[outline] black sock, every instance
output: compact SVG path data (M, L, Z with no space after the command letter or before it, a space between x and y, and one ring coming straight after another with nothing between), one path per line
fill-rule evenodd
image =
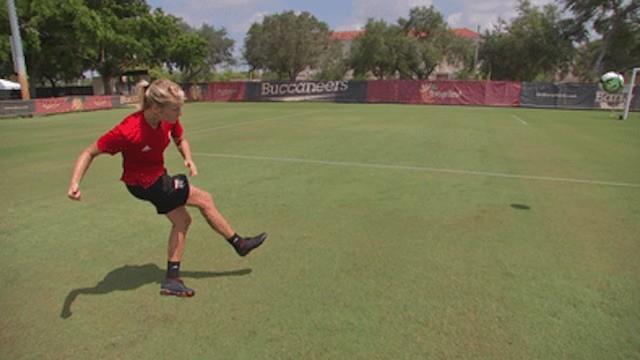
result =
M231 237L226 240L233 246L237 248L237 247L241 245L242 241L241 242L242 238L236 233L234 233Z
M169 278L178 278L180 275L180 262L176 262L168 261L167 270L167 275L165 275Z

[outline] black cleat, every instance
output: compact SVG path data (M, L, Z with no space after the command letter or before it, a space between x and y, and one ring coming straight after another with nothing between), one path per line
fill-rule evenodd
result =
M191 297L195 295L195 291L185 286L184 282L179 278L165 278L161 285L160 294L166 296L171 295L181 297Z
M267 233L262 233L256 236L247 238L241 237L236 241L232 243L233 247L239 255L243 257L247 255L254 249L258 247L265 241L267 237Z

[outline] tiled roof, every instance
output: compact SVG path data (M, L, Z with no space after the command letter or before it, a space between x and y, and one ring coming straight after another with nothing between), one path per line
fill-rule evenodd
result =
M340 31L332 32L331 36L333 40L346 41L350 41L354 39L360 35L364 34L365 30L356 30L354 31Z
M467 28L455 28L457 29L453 29L454 33L460 37L466 38L469 39L475 39L479 37L481 35L476 32Z

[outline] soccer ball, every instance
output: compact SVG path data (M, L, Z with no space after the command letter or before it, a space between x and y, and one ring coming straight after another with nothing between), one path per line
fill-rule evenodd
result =
M608 93L616 93L623 89L624 85L624 79L622 75L618 73L611 71L613 72L608 72L601 76L600 81L603 90Z

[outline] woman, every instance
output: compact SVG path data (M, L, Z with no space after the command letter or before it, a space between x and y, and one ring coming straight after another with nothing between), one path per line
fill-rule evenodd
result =
M106 153L113 155L119 152L123 155L123 169L122 180L131 194L139 199L151 202L155 206L157 213L166 215L172 224L169 240L167 274L161 285L161 294L192 297L196 291L187 287L180 278L180 262L183 255L187 231L192 219L184 205L197 207L210 226L230 243L240 256L245 256L251 251L261 245L267 236L265 232L254 237L246 238L238 236L217 209L210 194L194 186L190 186L187 177L181 174L174 176L168 175L164 166L163 153L172 138L184 160L184 164L189 170L192 177L197 175L197 167L193 161L189 144L183 133L179 118L184 100L184 92L178 85L168 80L157 80L150 84L144 81L138 85L138 93L141 103L141 110L129 115L119 124L83 151L76 161L67 196L73 200L81 200L80 182L95 156Z

